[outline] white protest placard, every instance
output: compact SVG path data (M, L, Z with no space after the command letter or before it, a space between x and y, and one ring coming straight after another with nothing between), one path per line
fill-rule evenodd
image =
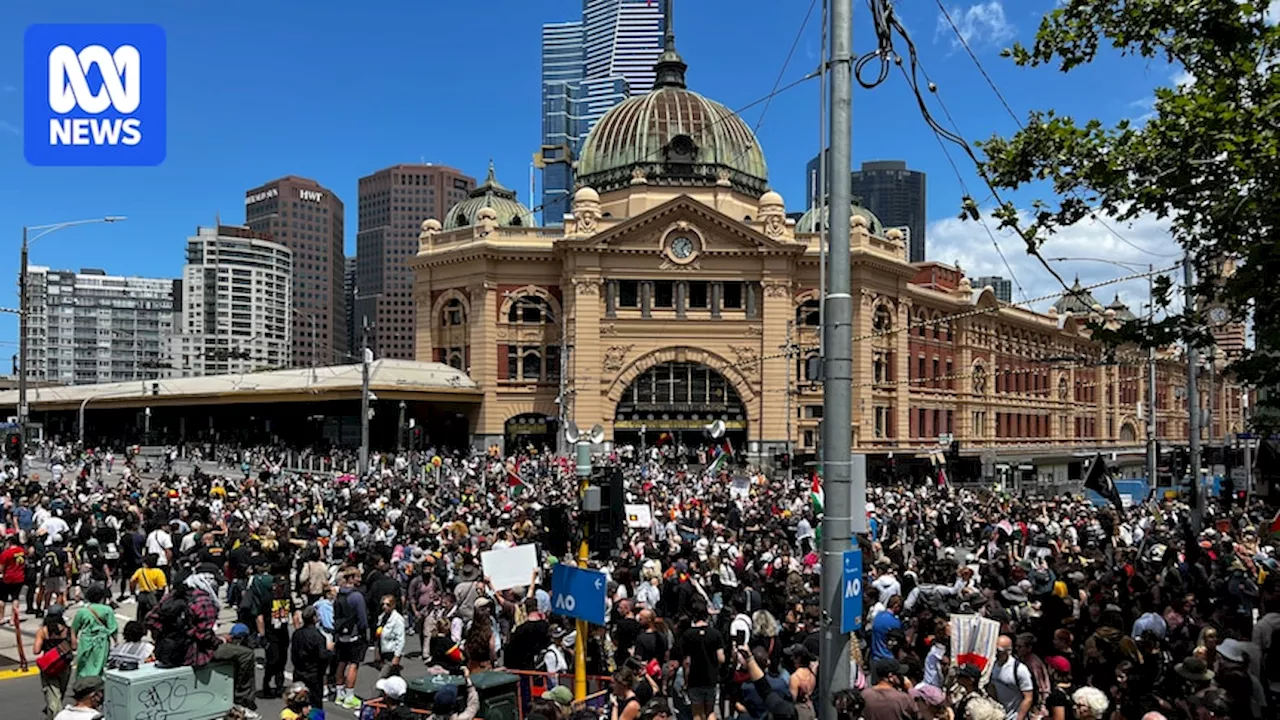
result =
M951 658L953 667L969 664L975 665L982 671L984 679L989 677L1000 631L1000 622L974 615L965 615L957 614L951 616Z
M499 591L529 585L534 571L537 567L537 556L535 544L526 544L504 549L481 552L481 561L484 574L491 580L493 589Z
M649 505L641 504L625 504L624 508L627 526L631 528L646 529L652 527L653 521L652 512Z

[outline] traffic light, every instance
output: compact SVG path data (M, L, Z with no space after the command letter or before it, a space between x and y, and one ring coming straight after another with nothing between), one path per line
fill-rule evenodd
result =
M20 432L16 430L11 430L6 433L5 444L5 453L7 458L12 461L16 462L21 459L22 449L22 445Z

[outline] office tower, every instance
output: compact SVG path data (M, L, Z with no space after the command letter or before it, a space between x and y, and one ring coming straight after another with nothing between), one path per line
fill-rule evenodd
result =
M852 194L856 202L871 211L882 223L885 228L908 227L909 258L910 262L923 262L926 258L926 229L927 223L926 194L926 173L909 170L904 161L874 161L862 163L861 169L851 172ZM819 185L819 159L816 155L806 164L805 189L809 209L816 205Z
M355 329L355 298L357 283L357 260L355 256L345 257L343 293L344 314L347 342L346 347L342 349L346 354L346 360L340 361L340 365L360 359L356 340L357 336Z
M289 247L271 240L271 236L241 226L219 226L212 228L199 227L196 235L188 239L183 278L180 321L172 343L173 376L186 377L248 372L291 367L293 352L292 284L294 273L294 256Z
M400 164L380 170L358 180L358 212L355 323L356 343L359 348L368 325L368 343L378 358L414 359L415 309L412 294L413 274L406 264L410 255L416 254L421 222L429 218L444 220L449 209L468 197L475 184L475 179L454 168L431 164Z
M978 290L990 285L993 289L996 299L1004 303L1012 303L1012 281L999 276L979 276L974 284Z
M312 180L290 175L248 190L245 196L246 227L256 232L268 234L272 240L290 249L293 254L293 316L291 364L297 367L327 365L342 362L347 346L344 302L341 295L344 281L344 205L336 194Z
M542 78L543 143L538 164L543 170L542 216L543 225L558 225L569 208L569 198L574 190L573 163L582 143L598 119L625 97L647 93L652 89L655 77L654 67L662 49L664 15L661 3L650 0L584 0L581 20L544 24L542 40Z
M158 378L168 361L168 343L173 330L175 294L181 284L173 279L114 276L100 269L56 270L40 266L28 266L29 312L28 376L30 380L61 384L88 384Z

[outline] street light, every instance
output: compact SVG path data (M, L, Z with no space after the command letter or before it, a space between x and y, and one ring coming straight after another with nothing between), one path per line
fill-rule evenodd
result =
M1147 379L1148 392L1147 403L1147 424L1146 461L1148 481L1153 489L1156 485L1157 462L1156 441L1156 373L1155 350L1153 346L1148 348ZM1134 272L1140 272L1143 266L1138 263L1132 263L1101 258L1085 257L1057 257L1049 260L1060 262L1095 262L1108 264ZM1148 320L1153 322L1155 313L1154 302L1154 266L1147 263L1148 297Z
M88 224L121 222L127 219L123 216L106 216L101 218L96 218L33 226L23 226L20 262L19 293L20 291L19 314L20 324L18 421L19 427L19 477L25 479L26 475L25 459L29 410L27 399L28 355L28 272L29 246L39 239L55 232L69 227Z

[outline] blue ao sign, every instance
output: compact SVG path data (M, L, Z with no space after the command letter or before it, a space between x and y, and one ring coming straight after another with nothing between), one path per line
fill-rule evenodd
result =
M843 553L841 633L850 633L858 630L862 627L863 604L862 560L860 550L850 550Z
M152 166L162 164L166 155L166 38L161 26L150 24L39 24L28 27L24 39L24 154L30 164L42 166Z
M553 569L552 578L552 612L556 614L582 620L595 625L604 625L607 578L603 572L557 564Z

